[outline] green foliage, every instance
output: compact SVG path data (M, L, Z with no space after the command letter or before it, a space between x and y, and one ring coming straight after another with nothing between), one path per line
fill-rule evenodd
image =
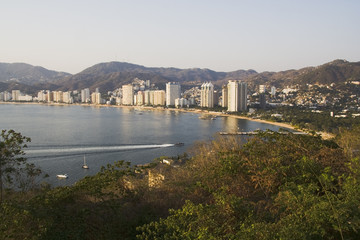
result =
M355 206L360 203L356 193L357 189L349 189L345 193L343 188L355 187L347 181L355 181L348 166L352 166L356 171L360 170L358 165L348 160L341 150L334 142L324 141L318 137L290 134L286 135L270 132L264 132L251 139L243 147L234 141L232 146L225 144L221 144L221 152L215 142L201 148L205 149L215 149L216 157L207 156L201 152L189 163L194 174L202 169L197 185L211 193L206 202L198 204L188 202L179 210L172 210L169 217L143 226L139 229L138 239L293 239L354 239L358 238L360 211ZM207 158L211 167L203 168L203 157Z
M2 130L0 137L0 204L3 199L3 188L18 188L24 191L28 190L34 186L35 178L41 174L41 169L36 168L34 164L30 164L26 162L25 154L23 149L27 147L27 142L30 142L30 138L21 135L13 130Z
M244 143L238 137L220 137L211 142L197 144L191 153L192 158L179 167L172 167L160 162L146 168L133 167L122 161L106 166L95 176L87 177L70 187L46 188L36 194L25 193L29 197L19 197L14 201L2 204L0 214L0 239L159 239L358 239L360 228L360 162L359 158L350 158L344 149L332 141L324 141L318 136L282 134L265 130ZM157 187L149 187L148 176L149 170L153 175L162 174L165 178Z

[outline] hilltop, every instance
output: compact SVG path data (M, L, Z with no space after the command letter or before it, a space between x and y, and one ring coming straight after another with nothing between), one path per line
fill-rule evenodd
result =
M273 85L279 87L287 85L291 85L320 84L343 83L347 81L355 81L360 80L360 62L349 62L345 60L334 60L334 61L315 67L308 67L297 70L289 70L277 72L265 72L254 75L246 79L246 81L253 85L266 84Z
M134 78L139 78L145 80L149 80L160 88L164 88L166 82L173 81L179 82L186 88L194 86L198 86L203 82L212 82L219 87L226 83L230 79L242 80L248 82L249 87L255 87L260 84L273 85L277 87L283 87L289 85L321 84L342 83L348 81L360 80L360 62L349 62L345 60L337 60L315 67L308 67L297 70L288 70L277 72L266 72L258 73L253 70L240 70L229 72L218 72L208 69L193 68L191 69L167 68L159 68L149 67L123 62L112 62L100 63L85 69L79 73L73 75L68 73L52 71L41 67L37 67L22 63L0 63L0 91L19 89L23 91L33 93L40 89L59 90L65 91L86 88L93 90L98 87L102 91L106 91L115 89L132 82Z
M72 76L66 78L56 83L60 85L62 90L90 87L90 89L94 89L97 87L106 91L121 87L121 85L131 83L134 78L138 78L151 81L161 88L165 88L165 83L172 81L180 82L184 86L195 86L200 84L205 81L210 81L215 82L230 78L243 79L248 76L256 74L255 70L241 70L228 73L222 72L218 72L208 69L193 68L191 69L165 68L154 68L122 62L110 62L106 63L100 63L88 68L81 72Z

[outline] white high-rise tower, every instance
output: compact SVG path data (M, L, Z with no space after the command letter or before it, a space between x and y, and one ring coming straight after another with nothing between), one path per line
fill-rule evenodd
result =
M123 85L122 88L122 104L125 105L134 105L134 92L132 84L127 84L129 85Z
M201 87L201 99L200 106L203 107L207 107L211 108L214 107L214 87L212 83L210 82L208 83L203 83Z
M246 111L247 109L247 83L234 80L229 80L227 87L228 89L228 111L231 112Z
M175 99L180 98L181 88L181 87L179 83L172 82L168 82L166 85L166 106L175 106Z

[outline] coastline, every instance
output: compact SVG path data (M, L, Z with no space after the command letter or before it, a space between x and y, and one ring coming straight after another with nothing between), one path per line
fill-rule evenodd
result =
M229 114L225 114L220 112L210 112L206 110L195 109L191 108L190 109L182 108L167 108L161 107L141 106L119 105L112 105L86 104L76 103L72 104L60 103L52 103L30 102L0 102L0 104L29 104L36 105L59 106L72 106L95 107L108 107L137 109L156 110L166 110L182 112L202 114L217 116L226 117L230 117L240 119L268 124L290 129L301 132L305 132L304 131L296 128L290 124L286 123L274 122L266 120L250 118L251 117L233 115ZM329 139L335 137L334 135L326 132L317 132L323 139Z

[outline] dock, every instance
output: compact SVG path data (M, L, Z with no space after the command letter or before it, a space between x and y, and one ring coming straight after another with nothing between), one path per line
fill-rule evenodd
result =
M250 131L248 132L219 132L220 135L256 135L260 133L256 131ZM305 135L309 133L301 132L291 132L292 134L299 135ZM276 132L278 133L283 134L287 134L290 132Z

